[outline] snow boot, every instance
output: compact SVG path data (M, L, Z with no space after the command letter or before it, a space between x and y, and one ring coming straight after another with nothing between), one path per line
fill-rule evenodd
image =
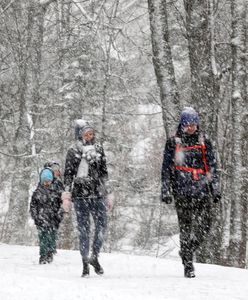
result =
M53 259L53 252L50 252L48 253L46 258L48 263L52 263Z
M189 261L185 263L184 266L184 277L189 278L194 278L195 276L193 263L190 261Z
M39 260L39 264L46 264L47 262L47 257L45 256L40 256Z
M100 275L104 274L104 270L103 269L99 263L98 258L96 255L94 255L90 258L89 262L94 268L95 273L99 275Z
M87 259L83 259L83 271L81 277L85 277L89 276L89 260Z

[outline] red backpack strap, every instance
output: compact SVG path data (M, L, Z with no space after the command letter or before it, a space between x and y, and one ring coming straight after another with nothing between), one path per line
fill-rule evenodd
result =
M200 134L199 137L199 142L201 146L202 151L203 161L206 174L207 173L209 172L209 168L207 162L206 155L206 151L205 138L203 134Z

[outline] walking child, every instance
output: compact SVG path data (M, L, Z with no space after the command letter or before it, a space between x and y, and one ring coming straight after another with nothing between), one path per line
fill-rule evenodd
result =
M59 162L55 161L49 161L44 164L44 168L49 168L53 170L54 176L53 184L58 191L61 191L62 195L61 197L62 201L62 205L64 212L65 213L69 213L71 208L71 201L69 193L65 191L65 189L62 180L61 174L61 170Z
M30 206L30 210L31 216L37 228L39 241L40 250L40 254L39 263L42 264L51 263L53 259L53 256L56 251L56 245L57 233L59 225L62 220L63 216L62 202L61 197L62 191L54 182L54 174L51 168L44 168L40 173L40 178L38 186L33 193L31 200Z

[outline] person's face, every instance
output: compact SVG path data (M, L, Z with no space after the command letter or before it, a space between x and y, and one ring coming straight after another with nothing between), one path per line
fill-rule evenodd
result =
M89 142L93 140L94 136L94 132L92 130L88 130L90 131L86 131L82 136L84 141L85 140L87 142Z
M197 129L197 125L195 124L189 124L183 127L185 133L189 134L190 135L194 134L195 133Z
M57 178L61 176L60 170L54 170L54 176Z
M52 169L54 173L54 176L57 178L61 176L61 174L60 169L58 165L54 165L53 164Z
M47 180L43 182L43 186L46 188L48 188L51 184L52 182L49 180Z

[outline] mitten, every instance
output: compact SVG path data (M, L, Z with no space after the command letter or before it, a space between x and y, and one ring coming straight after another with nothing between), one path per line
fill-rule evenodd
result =
M106 200L107 207L110 212L113 208L114 200L114 195L115 194L111 193L107 195Z
M64 192L62 192L61 197L62 201L67 200L71 200L71 193L66 191Z
M221 199L221 194L215 194L217 195L213 196L213 202L215 203L219 203Z
M162 191L161 197L161 201L167 204L171 204L173 201L173 197L170 193L166 192L168 193L163 193Z
M39 228L42 227L42 222L40 220L36 219L37 220L34 220L35 225Z
M70 211L71 205L71 193L69 192L63 192L61 196L62 202L62 206L64 210L64 212L68 213Z

